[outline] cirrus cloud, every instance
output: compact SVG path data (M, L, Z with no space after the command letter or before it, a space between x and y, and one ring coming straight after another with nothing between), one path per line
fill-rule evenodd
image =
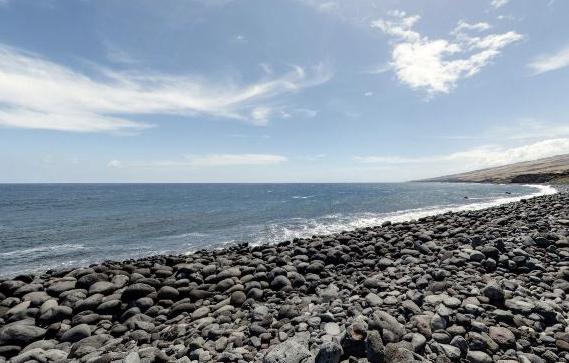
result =
M355 162L366 164L393 165L402 165L413 164L425 169L429 169L434 170L441 169L447 172L451 172L498 166L548 157L562 154L569 153L569 138L557 138L544 140L538 142L512 147L506 147L498 145L484 145L444 155L436 155L421 157L407 157L388 155L357 156L353 158Z
M552 71L558 70L564 68L569 67L569 46L555 53L540 55L527 65L532 70L534 75L537 75Z
M270 154L245 153L243 154L215 154L193 155L188 155L180 159L174 160L168 160L150 161L125 163L118 160L110 160L107 165L111 167L160 168L192 168L215 167L253 166L262 166L275 165L287 162L288 158L282 155Z
M203 115L213 117L235 119L256 124L266 124L270 112L262 111L266 104L283 97L326 82L332 77L331 71L323 64L308 68L293 66L290 71L277 77L265 78L250 84L239 84L229 81L215 83L196 76L160 74L136 71L119 71L96 66L91 76L48 60L34 54L0 44L0 126L80 132L122 132L136 131L153 126L136 120L138 115L173 115L190 116Z

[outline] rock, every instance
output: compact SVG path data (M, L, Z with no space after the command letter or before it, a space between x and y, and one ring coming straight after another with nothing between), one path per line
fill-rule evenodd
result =
M331 284L327 287L319 291L318 294L322 302L327 303L328 303L334 300L338 297L339 291L338 287L332 284Z
M413 353L405 344L401 343L388 343L385 347L385 363L410 363L415 361Z
M81 324L71 328L64 333L61 338L61 342L70 342L72 343L77 342L91 335L91 330L88 324Z
M329 322L324 325L324 330L326 333L327 334L332 336L339 335L340 335L341 332L340 327L337 323L331 322Z
M532 303L521 298L515 298L511 299L507 299L504 306L515 313L519 313L525 315L529 315L535 307L535 304Z
M366 352L367 358L370 363L385 363L385 348L382 341L381 336L378 331L369 331L366 341Z
M267 352L263 358L263 363L299 363L304 362L311 356L310 352L307 347L301 344L293 339L290 339L273 347Z
M38 320L43 324L46 325L57 321L61 321L68 318L72 316L73 311L70 307L66 306L56 306L49 309L40 316Z
M490 301L493 305L500 306L504 303L504 291L500 285L494 280L486 285L482 291L482 292Z
M285 304L287 305L282 305L279 309L278 314L278 318L281 319L292 319L300 315L300 311L296 305L291 305Z
M134 284L127 286L121 295L123 300L128 301L132 301L142 297L144 297L156 291L154 287L144 283L134 283Z
M125 363L140 363L141 361L139 354L136 352L131 352L125 357L124 362Z
M206 316L210 313L210 308L205 306L206 307L201 307L192 312L191 316L192 320L196 320L202 318Z
M234 291L231 295L230 300L230 304L234 306L240 306L245 302L246 298L246 296L244 292L242 291Z
M365 340L367 337L367 331L368 327L364 320L357 316L352 323L346 330L346 332L343 336L340 343L346 355L351 355L355 357L366 357L366 349Z
M383 333L382 334L384 340L388 342L397 342L401 340L403 336L406 332L405 328L402 324L398 322L396 318L384 311L379 311L373 314L373 322L374 326L377 326L382 329Z
M98 281L91 285L89 289L89 293L90 295L97 294L107 295L112 293L117 289L115 285L113 283L105 281Z
M452 361L459 361L461 356L461 350L458 348L452 345L446 344L441 344L439 345L444 355L450 359Z
M292 285L290 281L286 276L280 275L274 278L271 283L271 288L275 290L282 290L282 289L290 287Z
M339 363L343 352L342 347L337 342L333 341L324 341L320 346L317 354L315 359L315 363Z
M50 285L47 289L47 293L50 295L54 296L58 296L62 293L69 290L75 289L76 282L75 278L71 280L65 280L56 282Z
M381 305L383 302L383 301L378 295L373 293L370 293L366 295L365 299L368 305L373 307Z
M0 330L0 346L5 345L11 345L24 346L32 342L41 338L45 335L46 331L45 329L32 325L27 324L22 322L18 322L3 326Z
M493 326L489 328L489 334L490 338L503 347L515 347L515 342L516 340L514 335L509 329L502 327L497 326Z
M161 300L174 300L178 298L180 294L178 290L176 288L168 286L163 286L158 292L158 299Z
M481 351L471 351L473 350L469 351L467 355L467 359L469 362L476 363L492 363L493 361L491 357L486 353Z

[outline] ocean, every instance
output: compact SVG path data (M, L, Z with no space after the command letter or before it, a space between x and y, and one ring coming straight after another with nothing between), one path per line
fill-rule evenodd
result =
M367 184L0 184L0 276L12 276L18 274L75 266L83 266L106 260L122 260L166 253L186 253L205 248L218 248L236 243L263 244L377 225L387 220L395 222L451 211L484 208L537 195L554 193L556 189L546 186L427 183L371 183Z

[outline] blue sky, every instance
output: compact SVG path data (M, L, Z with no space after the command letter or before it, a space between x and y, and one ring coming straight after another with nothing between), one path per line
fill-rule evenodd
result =
M291 182L400 181L509 163L569 152L569 28L566 23L569 2L560 0L401 1L341 0L172 0L168 1L60 0L0 0L0 182Z

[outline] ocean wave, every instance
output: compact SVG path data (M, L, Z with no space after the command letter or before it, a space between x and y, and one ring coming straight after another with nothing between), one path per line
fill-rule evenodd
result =
M20 257L32 255L47 254L61 254L86 249L87 247L81 244L59 244L61 245L41 246L35 247L15 250L6 252L1 252L0 257L20 256Z
M403 210L389 213L361 213L348 215L338 214L332 214L313 219L305 219L299 218L289 219L287 223L274 223L259 227L262 232L250 243L254 245L269 244L297 238L306 238L316 235L326 235L333 234L348 230L377 226L387 221L394 222L403 222L451 212L474 211L544 195L549 195L557 193L557 189L548 185L524 185L538 190L534 193L518 196L503 197L490 200L466 204L450 204Z
M293 199L306 199L315 197L315 195L310 195L306 196L292 196Z
M154 240L169 240L184 239L194 237L207 237L208 235L207 233L197 232L190 232L188 233L187 233L172 235L165 236L154 238Z

